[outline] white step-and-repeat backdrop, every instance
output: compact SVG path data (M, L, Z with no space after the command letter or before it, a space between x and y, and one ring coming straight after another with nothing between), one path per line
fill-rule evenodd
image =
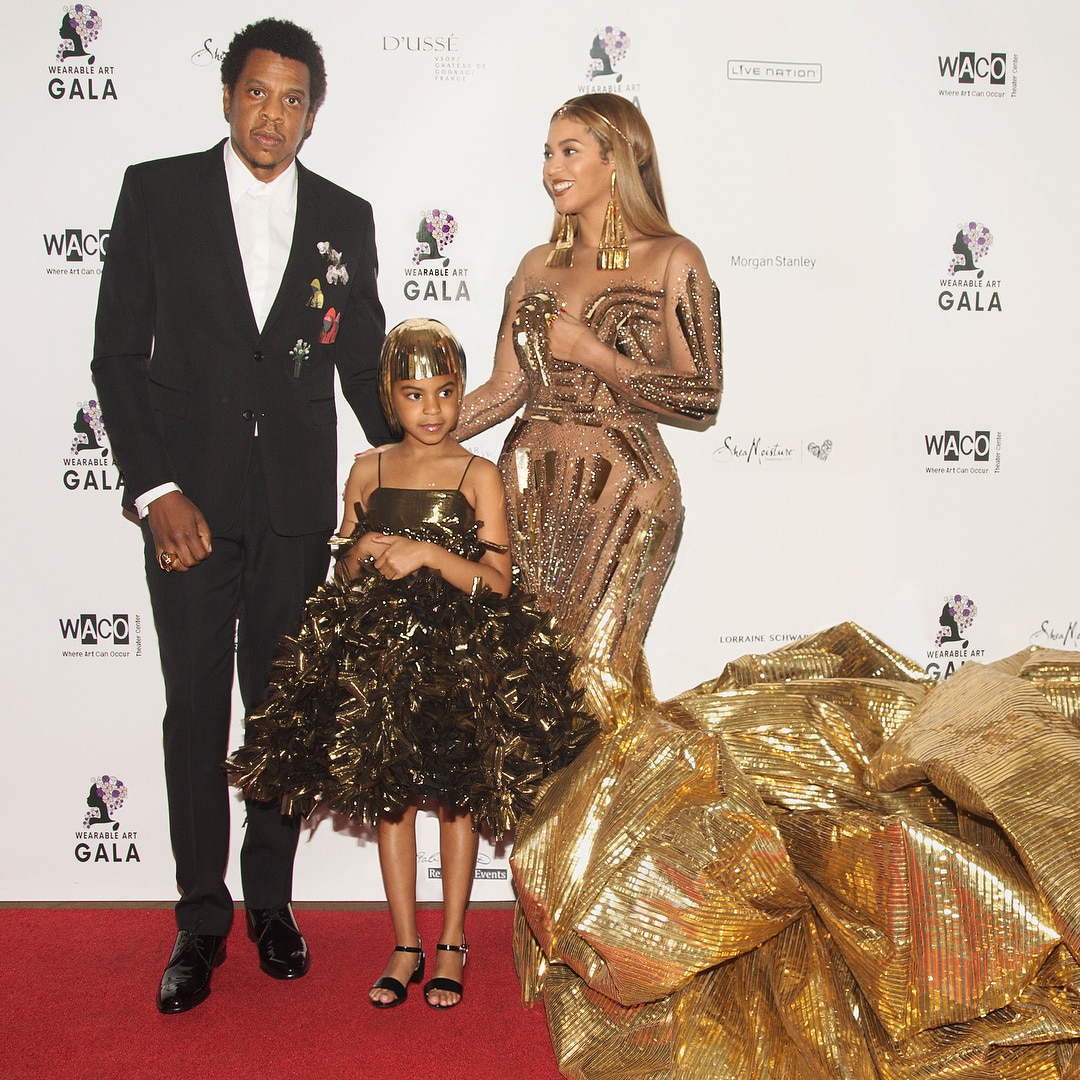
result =
M552 215L540 183L541 152L550 113L570 95L604 89L637 101L655 131L672 221L702 248L721 289L726 335L726 394L717 423L705 432L670 430L688 507L683 545L647 645L658 690L665 697L705 679L738 654L764 651L840 620L855 619L943 678L967 659L994 659L1032 643L1077 648L1080 617L1075 551L1078 373L1069 231L1077 192L1080 12L1065 2L712 1L560 0L525 6L485 0L252 5L238 0L94 0L94 6L45 1L9 11L1 50L9 79L3 253L5 424L5 775L1 900L160 900L175 897L161 764L162 691L137 529L119 516L119 478L97 415L89 368L97 287L123 168L130 162L207 148L224 135L218 62L234 30L268 14L310 26L326 53L331 86L302 160L374 203L379 234L381 291L390 324L414 314L436 315L457 330L470 355L474 383L487 372L505 285L523 251L546 238ZM329 817L302 835L296 875L299 900L381 899L372 834ZM420 221L437 211L458 222L442 266L415 259ZM510 898L506 851L483 846L474 897ZM437 831L426 821L421 834L421 899L438 898ZM349 417L340 428L342 478L362 438ZM488 432L473 448L496 457L503 432Z

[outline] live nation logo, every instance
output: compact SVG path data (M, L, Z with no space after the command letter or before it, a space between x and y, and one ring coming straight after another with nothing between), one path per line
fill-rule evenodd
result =
M1011 57L1005 52L981 52L972 50L937 56L938 76L948 85L939 87L939 96L978 99L1003 99L1007 96L1016 98L1018 90L1019 55L1015 53Z
M62 486L69 491L116 491L124 486L124 477L110 460L110 450L107 440L100 407L95 398L76 404L67 453L62 459Z
M988 429L966 429L956 428L930 433L924 433L922 438L926 456L931 461L926 466L926 473L930 474L974 476L1001 472L1002 432Z
M124 806L129 794L127 786L120 778L111 773L91 778L85 803L88 808L83 817L82 828L75 830L74 856L77 862L115 864L141 861L136 844L137 831L123 828L117 814Z
M58 40L55 45L54 62L48 66L48 95L55 100L95 102L118 99L114 82L115 66L98 64L98 44L104 21L100 13L88 4L74 4L61 8L61 19L57 32Z
M46 258L45 275L51 277L83 277L100 275L107 250L110 232L108 228L94 229L69 228L54 232L42 232L42 238Z
M950 677L966 660L985 658L985 649L970 648L969 630L977 618L977 606L971 598L959 592L945 598L938 620L939 627L934 640L934 645L926 651L927 660L926 671L938 681Z
M994 237L989 228L981 222L970 220L957 225L953 238L946 274L939 279L940 289L937 300L939 309L946 312L965 313L998 313L1002 312L1001 279L988 277L984 262L994 243Z
M471 300L467 283L468 267L451 266L451 257L448 253L458 234L459 222L452 213L443 209L435 208L422 213L416 231L410 266L404 269L403 295L408 301L437 302L454 302Z
M128 613L84 613L58 617L57 621L61 643L61 657L65 659L125 659L142 655L141 615L137 614L133 617Z
M796 62L728 59L727 64L727 79L734 81L760 81L802 84L820 84L822 80L822 65L817 62Z

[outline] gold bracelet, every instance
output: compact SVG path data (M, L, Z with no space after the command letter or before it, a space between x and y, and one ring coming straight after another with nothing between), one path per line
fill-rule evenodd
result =
M328 543L335 558L339 558L343 555L356 543L358 538L354 536L343 536L336 534L329 538Z

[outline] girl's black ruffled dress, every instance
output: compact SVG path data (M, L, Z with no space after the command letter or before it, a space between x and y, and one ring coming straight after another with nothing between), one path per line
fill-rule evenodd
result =
M530 809L542 779L572 761L596 732L598 723L581 709L581 692L573 688L571 642L557 634L549 615L515 585L506 599L478 586L468 595L426 568L400 581L387 581L373 568L362 564L355 580L329 580L309 599L297 638L283 638L271 672L269 697L247 721L245 743L227 762L233 782L255 800L280 800L283 812L309 814L319 804L368 823L401 810L414 796L425 795L470 811L478 828L486 825L497 839ZM473 509L460 490L378 488L371 495L367 516L361 513L356 535L372 530L433 542L475 562L484 554Z

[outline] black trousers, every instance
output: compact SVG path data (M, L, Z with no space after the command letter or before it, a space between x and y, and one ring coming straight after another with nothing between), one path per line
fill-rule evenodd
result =
M246 715L255 709L265 696L271 661L280 635L296 633L307 596L325 580L329 561L328 531L285 538L274 533L269 524L265 484L256 441L236 525L227 534L212 537L212 555L186 573L164 573L158 565L149 526L143 521L146 569L165 684L164 752L171 838L181 896L176 908L178 928L225 936L231 924L234 904L224 881L228 856L231 797L223 768L230 728L234 663ZM282 817L278 805L248 802L245 838L241 850L241 873L245 904L256 909L280 907L291 901L293 864L299 833L299 820Z

